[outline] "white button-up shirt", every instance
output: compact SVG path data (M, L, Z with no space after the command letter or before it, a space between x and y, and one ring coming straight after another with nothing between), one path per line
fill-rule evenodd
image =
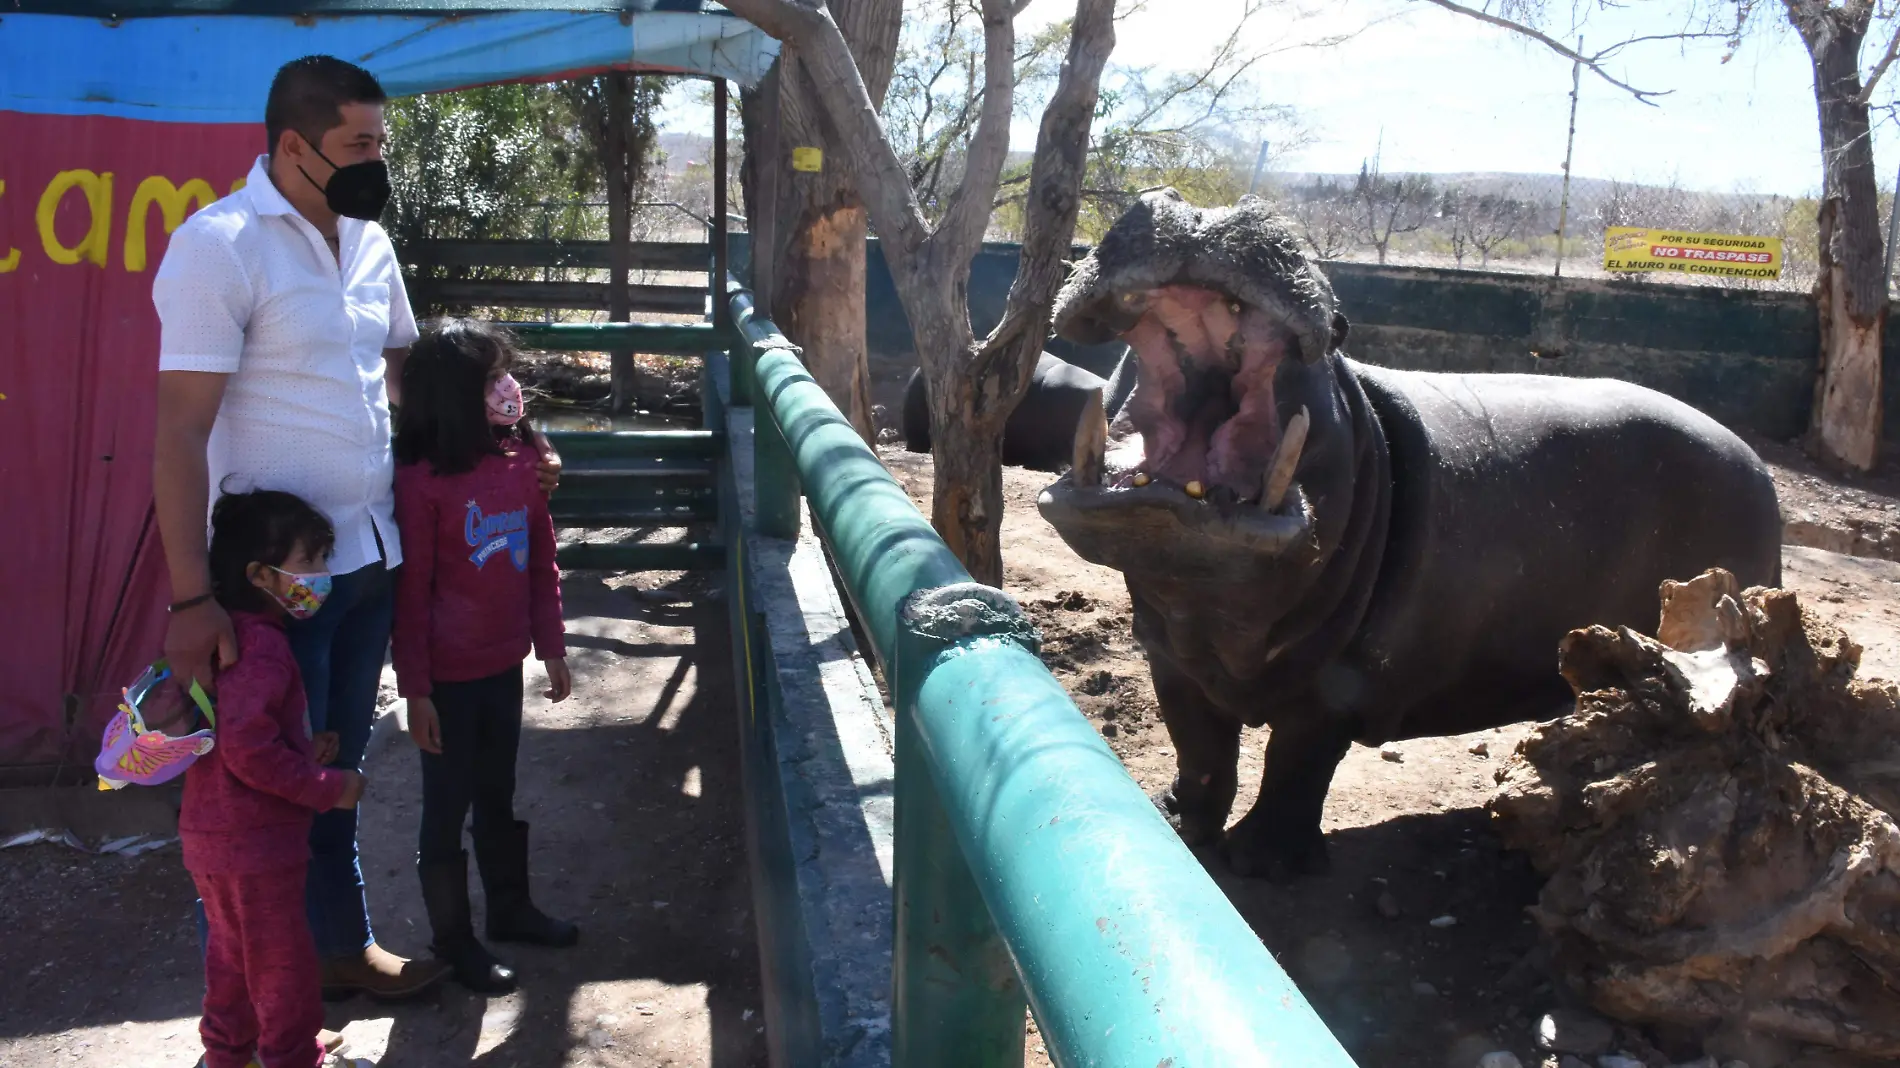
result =
M266 157L258 157L242 189L193 215L174 233L154 281L153 298L161 322L160 369L230 375L207 449L212 501L223 490L275 489L300 495L331 520L337 536L329 570L341 575L378 562L378 533L390 568L402 562L393 509L393 457L383 349L409 345L419 336L390 239L377 224L343 217L338 225L341 267L317 229L297 213L269 179Z

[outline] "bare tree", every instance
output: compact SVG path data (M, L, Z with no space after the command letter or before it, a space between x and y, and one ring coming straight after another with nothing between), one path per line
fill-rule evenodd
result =
M985 235L1006 157L1015 92L1016 19L1027 0L981 0L984 41L984 95L962 174L934 224L922 209L902 161L878 120L876 104L830 11L812 0L726 0L726 6L795 50L805 66L841 165L865 199L912 327L929 394L935 466L932 523L978 581L998 586L1003 578L999 536L1003 507L999 450L1004 422L1026 389L1049 327L1053 298L1066 273L1100 79L1114 41L1113 0L1077 0L1066 58L1040 127L1032 168L1022 258L1001 321L986 339L975 338L966 297L970 264Z
M1472 247L1470 225L1470 214L1476 198L1461 186L1452 186L1444 191L1440 198L1436 216L1443 221L1446 238L1452 250L1457 267L1462 268L1466 256Z
M880 111L888 136L903 162L926 216L935 220L950 189L961 179L963 164L981 112L985 87L982 13L976 0L909 0L890 91ZM1046 26L1016 48L1014 88L1018 101L1045 91L1054 83L1069 34L1069 21L1063 20Z
M1547 212L1543 205L1499 193L1488 193L1469 198L1462 204L1463 220L1470 245L1480 253L1482 267L1488 267L1494 254L1507 242L1523 239L1536 219Z
M1356 228L1351 194L1329 179L1318 179L1310 186L1292 191L1286 211L1300 229L1300 234L1318 260L1336 260L1349 251Z
M1822 151L1822 193L1817 214L1818 262L1814 294L1820 323L1820 361L1807 446L1820 460L1864 472L1878 462L1882 416L1881 359L1889 305L1870 131L1870 105L1879 84L1900 53L1900 6L1878 0L1783 0L1777 5L1804 44L1811 58ZM1586 0L1571 0L1568 30L1554 31L1549 0L1483 0L1475 6L1450 0L1417 0L1515 32L1542 44L1647 104L1667 94L1638 88L1606 71L1605 62L1633 44L1711 37L1729 42L1730 56L1748 32L1768 20L1762 0L1670 0L1684 27L1680 33L1622 40L1602 50L1583 55L1552 34L1573 37L1592 7ZM1871 34L1878 44L1873 61L1863 74L1863 46ZM1613 0L1595 0L1596 7L1621 6Z
M1375 249L1378 263L1385 265L1393 237L1420 230L1431 217L1437 200L1430 177L1423 175L1402 175L1394 178L1383 174L1375 160L1363 164L1353 191L1359 237Z

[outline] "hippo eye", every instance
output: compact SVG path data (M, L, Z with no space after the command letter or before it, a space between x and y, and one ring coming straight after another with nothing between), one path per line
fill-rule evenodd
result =
M1235 315L1239 315L1241 311L1241 304L1237 301L1229 301L1227 305L1229 312Z
M1136 302L1138 298L1138 294L1131 292L1126 292L1121 295L1121 300L1126 304L1132 304Z

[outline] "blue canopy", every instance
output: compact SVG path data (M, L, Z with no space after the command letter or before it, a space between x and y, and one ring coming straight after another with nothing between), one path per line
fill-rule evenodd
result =
M649 10L626 14L598 9L591 11L524 11L455 15L346 14L309 17L231 14L162 16L111 21L75 15L11 14L0 16L0 111L71 115L100 115L168 122L261 123L263 102L273 74L285 61L308 54L331 54L365 66L395 96L510 81L545 80L610 68L705 75L755 86L777 54L778 43L755 27L723 11Z

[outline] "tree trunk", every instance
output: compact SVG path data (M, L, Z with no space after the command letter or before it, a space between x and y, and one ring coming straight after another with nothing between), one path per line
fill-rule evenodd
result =
M1001 467L1001 428L1009 412L982 411L979 390L982 385L976 373L978 349L967 311L968 264L950 265L945 273L953 275L947 286L941 273L924 268L901 279L925 378L931 412L933 465L932 525L979 583L1002 586L1000 527L1003 510Z
M1819 214L1819 267L1814 295L1820 323L1820 363L1807 448L1825 463L1860 471L1870 470L1878 459L1881 424L1881 361L1888 304L1868 108L1861 100L1859 52L1867 27L1867 13L1855 17L1848 9L1816 10L1820 5L1789 5L1812 57L1822 145L1824 182Z
M784 49L774 69L779 106L777 234L773 272L777 284L770 303L772 319L801 349L808 370L868 443L876 442L869 384L865 307L866 210L846 170L836 138L830 135L821 98L796 48ZM832 0L828 7L851 52L874 107L880 107L892 73L901 24L902 0ZM824 153L822 171L791 171L789 153L797 147L819 147Z

